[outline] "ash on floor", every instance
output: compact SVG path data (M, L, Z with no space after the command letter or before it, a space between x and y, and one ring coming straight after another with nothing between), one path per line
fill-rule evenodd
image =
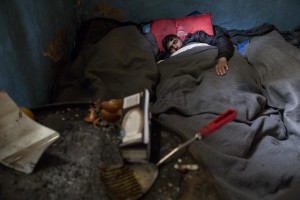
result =
M83 119L87 112L87 107L74 106L70 108L66 107L55 107L35 112L38 122L59 132L62 137L48 148L41 157L32 174L28 175L0 165L0 200L32 200L41 199L54 200L83 199L92 200L96 199L109 200L110 196L106 193L104 185L101 181L100 176L100 171L101 167L112 164L123 163L118 147L120 140L117 126L97 127L87 123ZM195 199L216 200L223 199L221 193L217 188L214 180L208 170L200 164L197 164L189 153L182 151L163 165L159 166L159 175L153 186L141 199L146 200L154 200L183 199L190 200ZM170 138L170 133L162 131L160 136L161 142L160 155L164 155L177 146L183 141L177 136L173 134ZM200 168L197 170L184 172L174 168L175 163L196 164Z

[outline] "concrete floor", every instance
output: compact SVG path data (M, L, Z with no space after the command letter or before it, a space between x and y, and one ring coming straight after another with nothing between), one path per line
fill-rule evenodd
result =
M14 170L0 164L0 200L36 200L40 199L55 200L92 200L97 199L108 200L115 196L115 192L110 192L105 185L106 185L100 177L101 169L107 165L120 164L123 162L118 146L120 142L118 129L112 126L100 127L96 127L82 120L88 112L88 106L64 105L55 107L45 107L34 111L37 121L42 124L59 132L61 137L48 148L41 157L32 173L28 175ZM223 193L218 187L217 183L203 163L196 163L191 154L185 151L181 151L163 164L158 167L159 175L150 189L141 199L146 200L172 199L191 200L219 200L224 199ZM158 135L161 145L159 156L165 155L177 146L182 142L179 136L163 131ZM188 164L195 164L199 167L198 170L187 171L181 171L174 168L175 163ZM119 179L114 181L118 183Z

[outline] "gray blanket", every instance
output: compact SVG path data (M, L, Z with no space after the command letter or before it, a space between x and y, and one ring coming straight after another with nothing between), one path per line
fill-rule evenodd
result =
M55 102L69 102L92 101L96 99L100 99L121 98L143 90L144 88L148 88L151 94L153 94L154 88L158 80L159 74L151 46L147 39L143 36L135 26L131 25L113 29L104 36L101 40L94 44L88 46L84 49L81 49L80 53L76 60L63 71L56 88Z
M211 135L190 145L189 149L196 159L206 164L220 184L229 199L238 200L277 199L300 180L300 145L300 117L299 113L300 97L300 50L285 42L283 38L275 31L263 36L252 38L245 51L246 59L236 51L229 63L229 70L225 76L217 76L214 68L218 51L216 47L209 46L197 47L165 60L157 65L149 42L133 25L114 29L98 42L82 50L75 62L63 73L57 88L56 102L64 102L116 98L120 98L147 88L157 97L156 101L151 108L152 113L158 117L158 121L169 130L181 136L185 139L191 138L200 128L231 107L237 110L237 116L235 120L227 124Z
M300 117L299 113L300 95L299 81L300 77L300 55L299 50L284 41L278 33L272 33L252 39L246 51L247 60L236 52L229 63L229 70L225 76L217 76L214 68L217 51L216 47L197 47L165 60L159 64L161 78L156 90L157 101L152 108L152 112L157 115L160 122L174 132L180 134L184 139L191 138L204 125L229 108L237 109L237 118L206 138L191 145L190 150L196 158L202 159L217 179L229 199L240 200L277 199L300 180L300 153Z

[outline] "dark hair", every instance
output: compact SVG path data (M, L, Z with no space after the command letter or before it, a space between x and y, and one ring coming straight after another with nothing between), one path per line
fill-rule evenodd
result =
M165 51L169 53L169 49L167 47L168 42L172 41L174 38L180 38L176 35L174 34L170 34L166 36L165 36L162 41L162 44Z

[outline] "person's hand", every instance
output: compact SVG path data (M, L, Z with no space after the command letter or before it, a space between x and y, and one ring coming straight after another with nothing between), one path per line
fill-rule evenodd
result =
M216 66L216 71L217 75L221 76L225 75L227 70L229 70L227 61L226 57L223 57L219 58L217 63Z

